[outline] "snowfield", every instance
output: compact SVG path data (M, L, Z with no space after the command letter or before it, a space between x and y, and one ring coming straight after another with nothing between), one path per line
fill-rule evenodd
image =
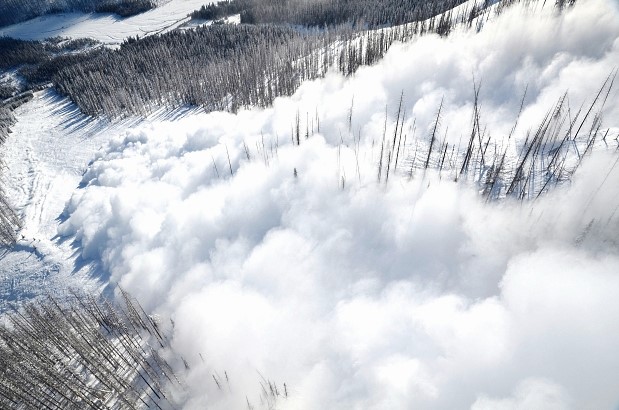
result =
M43 40L47 38L59 36L70 38L92 38L106 45L113 46L121 44L126 38L137 36L141 37L173 30L191 20L186 16L203 5L213 3L213 1L201 0L170 0L160 6L141 14L127 18L122 18L114 14L96 13L61 13L44 16L6 27L0 28L0 35L25 40Z
M455 181L456 172L409 168L419 146L427 145L441 101L440 138L456 145L470 136L474 79L479 85L483 134L496 136L514 163L520 148L549 112L557 118L572 118L581 106L586 110L619 61L619 8L614 0L581 0L561 14L549 7L533 11L521 4L486 22L481 31L460 29L447 38L428 36L393 46L382 61L347 78L332 72L323 79L304 83L292 97L278 98L270 109L248 109L235 114L219 112L155 116L132 125L89 120L79 115L71 104L46 90L17 111L18 125L3 150L10 172L8 186L15 204L26 219L23 241L0 262L1 281L29 277L29 283L82 284L93 289L117 283L136 297L148 312L173 324L171 352L187 360L186 391L178 406L185 409L275 408L280 409L593 409L618 407L619 339L619 97L612 88L599 117L592 115L576 138L600 134L588 155L576 145L571 154L582 163L572 180L534 199L487 201L474 181ZM405 119L401 126L409 138L402 150L404 159L386 182L376 183L383 133L392 139L401 94ZM524 106L512 139L506 138L515 123L525 88ZM566 92L568 103L558 112L550 111ZM285 395L269 396L267 378ZM299 146L293 138L297 121L301 136Z
M58 227L63 219L63 210L67 201L80 183L82 177L94 155L116 135L124 134L128 127L134 126L144 120L132 118L114 123L101 119L93 119L82 114L74 103L49 89L34 93L34 99L13 111L17 121L6 143L0 147L0 158L5 169L2 175L3 189L24 223L17 245L10 251L0 249L0 312L4 312L16 302L25 301L49 292L60 298L72 287L99 292L106 285L96 264L83 262L76 250L76 244L58 237ZM153 114L150 118L173 119L187 115L191 110L180 108L175 110L161 110Z
M18 121L6 143L0 149L0 156L6 168L3 174L3 187L8 197L22 218L24 226L20 234L21 238L12 252L4 253L0 257L0 311L5 311L9 303L37 296L46 290L60 296L71 286L95 289L101 286L101 282L89 281L88 272L76 268L73 255L75 251L69 243L63 243L57 240L57 226L66 201L77 186L88 163L97 150L108 141L114 130L101 120L92 120L81 114L75 105L49 89L36 93L32 101L18 108L14 113Z

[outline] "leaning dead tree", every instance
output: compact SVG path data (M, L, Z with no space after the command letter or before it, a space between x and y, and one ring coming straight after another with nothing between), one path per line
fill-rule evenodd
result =
M161 358L160 349L167 346L167 340L162 334L156 321L144 313L140 305L122 290L123 307L112 305L109 301L75 293L68 302L61 302L51 296L42 301L32 303L9 315L4 326L0 326L0 408L23 409L174 409L174 402L169 389L182 386L166 359Z
M17 236L17 232L22 228L22 223L15 211L10 204L2 187L2 174L7 168L0 157L0 247L10 247L15 243ZM0 103L0 146L5 142L10 132L10 127L14 125L16 121L12 111L19 106L27 102L33 98L32 92L26 92L8 99Z
M17 233L21 227L21 221L13 209L8 202L0 185L0 247L13 245L15 242ZM2 165L0 161L0 168Z

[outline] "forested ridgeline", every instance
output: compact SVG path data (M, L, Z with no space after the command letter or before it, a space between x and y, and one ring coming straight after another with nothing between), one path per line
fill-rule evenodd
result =
M12 70L23 79L25 86L31 89L50 82L55 74L61 69L73 63L89 58L91 53L96 53L99 43L92 39L87 38L70 40L65 38L55 37L42 42L21 40L4 37L0 37L0 70ZM0 87L0 99L8 98L22 91L8 82L1 82Z
M195 105L210 110L235 111L244 106L269 106L277 96L291 95L303 81L321 77L332 67L347 75L354 73L359 66L372 64L383 56L393 42L402 41L430 32L447 35L455 24L471 24L487 7L486 1L475 4L412 23L371 30L360 30L349 23L338 26L300 29L289 24L294 18L288 15L286 24L214 25L141 38L131 38L115 50L84 46L89 51L80 53L49 50L68 47L72 42L45 44L23 42L12 46L20 49L19 59L8 54L5 65L21 65L20 74L32 84L52 81L59 91L73 100L85 114L94 116L105 115L111 118L129 115L144 115L161 106ZM425 2L415 9L435 13L444 7L456 5L460 0ZM222 5L203 9L217 14L221 8L228 14L244 3L226 2ZM390 5L389 1L377 2L396 15L405 9ZM519 0L504 0L499 6L512 3ZM288 3L282 0L278 4L285 8ZM336 0L324 4L341 4ZM235 0L245 2L255 0Z
M156 0L2 0L0 3L0 27L16 23L47 14L53 13L74 11L93 12L105 12L114 13L126 17L144 12L156 6Z
M64 68L52 79L60 92L66 94L88 115L106 115L113 117L130 114L146 114L153 105L168 105L189 104L202 106L212 110L236 110L239 106L252 105L264 106L270 104L276 96L292 93L299 84L301 71L295 61L311 53L317 46L319 36L303 35L289 27L244 25L240 26L211 26L185 32L174 32L126 42L116 51L106 50L97 56Z
M95 7L95 11L102 13L113 13L121 16L122 17L128 17L142 13L155 8L157 4L155 0L125 0L119 1L109 0L105 0Z
M181 32L177 31L126 42L117 50L105 50L95 57L85 59L60 70L52 79L60 92L68 96L88 115L105 115L112 117L134 114L143 115L158 106L187 104L201 106L208 110L222 110L235 111L241 107L270 105L276 97L293 94L302 81L322 77L331 66L349 76L360 66L373 63L382 57L393 42L406 40L412 36L429 32L448 33L454 20L468 21L474 13L466 12L459 16L444 15L439 18L391 28L359 32L346 25L329 29L299 30L283 25L214 25Z
M279 24L290 24L311 27L337 26L343 24L349 24L356 27L369 28L374 28L382 26L390 26L417 21L424 20L445 12L464 2L466 0L378 0L312 0L308 1L290 0L226 0L221 2L207 5L192 13L191 17L212 20L218 19L235 14L241 14L241 23L254 24L274 23Z
M160 354L161 349L166 348L168 343L157 322L144 313L140 305L122 290L123 306L117 306L105 299L97 299L91 296L74 293L67 301L60 301L52 297L26 305L20 310L8 315L6 326L0 326L0 407L4 409L143 409L148 408L169 409L174 408L168 388L181 385L172 368Z
M235 110L245 106L269 106L277 96L291 95L302 81L322 76L330 66L349 76L361 65L371 64L381 58L393 42L428 32L448 34L454 21L471 21L483 8L483 3L452 17L450 12L429 20L416 21L409 25L366 31L355 30L351 24L300 30L290 25L297 18L284 10L293 10L292 4L281 1L265 3L265 9L279 10L278 19L287 24L258 24L234 26L213 26L129 40L116 51L94 47L93 40L83 39L79 40L53 39L41 42L0 39L0 69L18 67L19 73L31 87L52 81L60 92L68 96L88 115L105 115L112 117L147 114L157 107L187 104L201 106L208 110ZM437 0L417 5L413 9L437 12L462 0ZM238 0L205 9L231 13L250 0ZM400 22L405 9L389 1L377 2ZM321 2L326 5L352 8L355 2ZM339 21L330 18L330 24Z

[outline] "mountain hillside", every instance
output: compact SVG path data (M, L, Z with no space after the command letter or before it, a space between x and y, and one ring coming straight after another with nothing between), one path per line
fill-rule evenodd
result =
M45 42L19 44L49 50L45 62L14 64L4 71L28 83L28 72L47 74L45 88L32 88L32 99L10 110L12 131L1 148L4 197L21 221L14 246L2 248L0 259L0 309L24 312L23 317L5 314L0 347L8 355L0 369L6 388L0 402L35 385L27 375L45 371L30 360L24 373L10 374L24 353L3 341L36 336L36 319L67 313L61 322L77 347L57 350L55 341L35 344L56 353L61 364L102 376L68 390L81 404L112 396L103 407L124 409L122 398L137 408L220 409L521 409L601 409L618 407L619 327L619 102L616 83L619 57L619 8L614 0L579 0L559 3L536 1L465 2L431 17L392 25L383 21L318 26L273 18L290 9L305 17L313 3L270 2L259 22L237 25L186 17L199 27L134 38L112 48L88 45L74 53ZM125 343L108 358L120 363L125 350L141 366L115 367L104 359L116 337Z

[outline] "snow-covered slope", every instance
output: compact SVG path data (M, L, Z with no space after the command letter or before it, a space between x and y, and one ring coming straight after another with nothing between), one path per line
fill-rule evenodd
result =
M441 172L410 170L418 151L429 144L439 104L442 108L438 135L454 147L465 145L471 129L473 83L481 84L480 129L504 142L513 158L549 112L563 132L582 104L585 111L619 60L619 12L615 0L582 0L561 15L549 7L535 12L521 5L486 23L480 32L460 30L449 37L428 36L393 46L382 61L347 78L332 72L325 79L305 83L293 97L277 99L272 109L192 115L170 119L152 118L124 131L75 115L72 106L47 90L18 111L19 126L3 150L15 173L9 190L26 219L28 236L1 262L5 280L27 273L31 284L58 289L94 267L102 283L118 283L137 297L148 311L174 322L172 350L187 361L187 395L182 408L380 409L613 408L619 404L617 387L619 331L619 203L617 146L619 107L616 90L612 90L599 117L592 115L579 132L585 139L594 120L603 119L593 154L587 154L572 181L531 201L487 202L470 181L454 182L456 165ZM396 113L401 94L404 132L401 166L394 166L389 182L376 183L383 134L389 143L397 132ZM516 121L524 89L528 89L520 119L511 140L506 138ZM97 144L109 139L90 166L86 165ZM567 105L550 112L567 91ZM267 378L276 384L278 394L272 394ZM292 139L298 126L299 145Z
M66 202L78 185L82 175L94 153L114 135L124 128L126 124L111 126L106 121L87 118L68 100L48 89L35 94L34 99L18 108L14 113L17 121L8 140L0 149L0 155L6 168L3 173L3 188L9 200L13 204L24 223L21 238L15 248L0 255L0 312L4 311L9 303L50 292L60 296L72 286L92 288L102 285L99 281L89 281L88 269L81 270L71 243L57 239L57 228Z
M534 12L521 5L488 22L481 32L460 31L446 39L431 35L392 48L378 65L361 69L349 79L331 72L326 79L304 83L293 97L277 99L272 109L202 115L177 122L146 124L113 141L89 168L67 207L68 218L59 229L62 236L77 239L83 258L101 262L110 279L136 295L148 311L174 320L173 348L189 364L186 409L258 406L296 409L523 408L613 408L619 403L614 377L619 371L616 347L619 342L619 276L619 206L617 141L619 110L616 89L608 95L598 147L585 157L572 182L530 201L487 202L468 182L454 183L454 172L415 171L409 181L409 166L417 148L428 144L441 100L440 139L465 145L471 130L473 79L482 83L480 116L484 135L506 140L518 114L522 94L528 89L521 117L511 142L514 156L550 111L565 131L581 105L586 109L619 60L619 12L613 0L583 0L560 16L551 8ZM376 183L387 106L387 140L391 145L402 91L405 134L404 161L387 182ZM281 395L264 395L262 375L275 382ZM567 92L568 105L553 112L554 105ZM578 133L588 136L592 116ZM300 145L292 141L299 122Z
M17 108L14 112L17 121L6 143L0 147L0 157L5 168L2 173L2 183L6 196L23 220L24 225L17 245L11 250L0 250L0 314L15 302L30 300L49 292L60 297L72 287L84 288L98 293L106 283L101 276L105 272L97 271L98 264L82 262L77 244L58 237L57 232L65 205L80 182L83 174L96 153L117 135L125 133L127 128L140 123L143 119L132 118L112 123L102 119L94 119L83 115L71 101L58 95L52 88L36 92L33 100ZM193 111L182 107L174 110L161 110L153 114L148 121L174 120L189 114Z
M127 38L138 36L142 37L175 29L189 20L188 14L206 4L212 3L214 1L202 0L171 0L158 7L141 14L124 19L112 14L84 13L63 13L44 16L0 29L0 36L5 36L28 40L42 40L47 38L59 36L71 38L92 38L108 45L118 45Z

